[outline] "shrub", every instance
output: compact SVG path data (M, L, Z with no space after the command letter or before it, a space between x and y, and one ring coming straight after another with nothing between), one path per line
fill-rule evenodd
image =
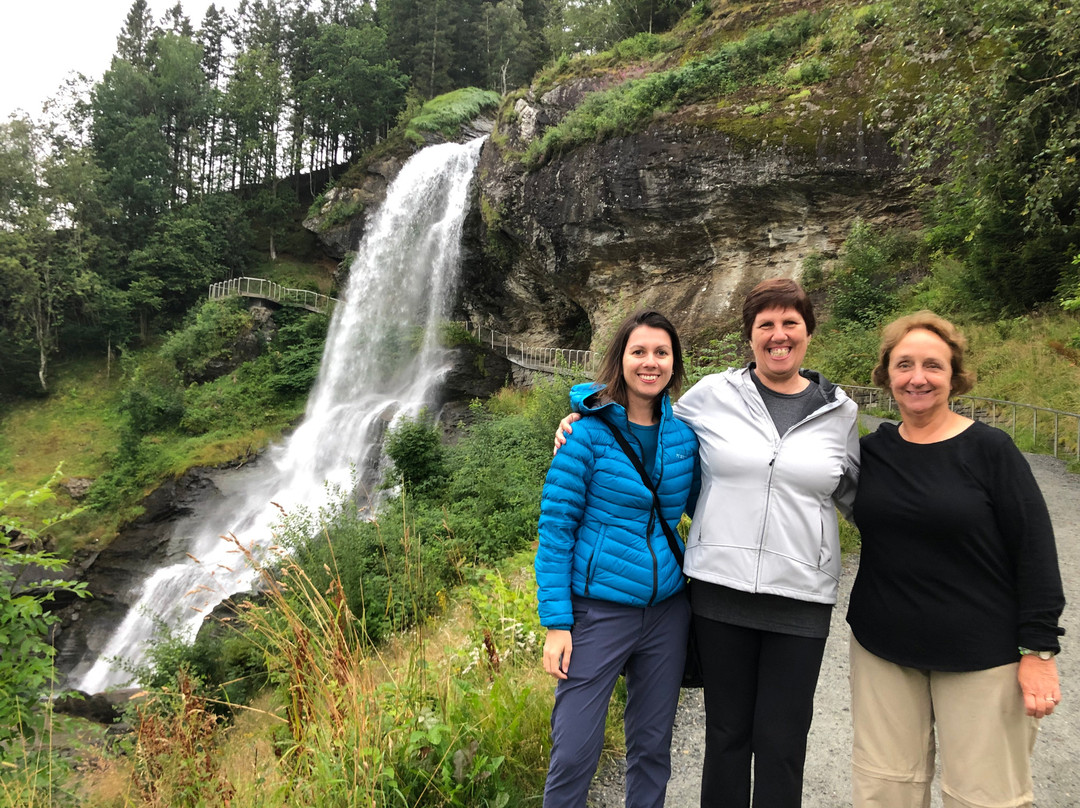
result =
M746 347L740 333L732 332L718 339L711 339L705 348L696 348L692 355L688 355L687 368L687 384L692 385L705 376L724 371L732 367L739 367L744 364Z
M870 386L870 374L877 361L879 338L878 328L849 322L843 323L830 321L818 327L818 335L810 342L805 365L819 371L834 383Z
M19 749L10 742L19 738L34 739L45 727L47 710L40 710L43 699L51 695L56 679L54 663L55 650L49 641L50 627L60 619L46 609L46 604L53 600L57 591L64 591L79 597L87 597L86 584L56 579L43 580L36 583L33 590L26 590L17 583L17 573L28 567L36 567L49 572L59 572L66 563L49 552L19 552L11 547L12 536L21 536L32 544L37 538L37 532L27 523L10 512L15 507L34 509L56 498L51 489L61 478L58 468L50 480L36 490L10 492L0 482L0 647L3 651L0 655L0 767ZM50 524L75 516L73 511L51 520Z
M647 59L665 51L669 46L670 40L657 34L642 32L616 43L609 52L618 60L638 60Z
M118 408L124 420L121 440L122 448L130 451L142 437L152 432L172 429L179 425L184 410L182 380L173 363L159 355L147 354L138 361L130 355L125 354L122 361L128 379Z
M252 317L243 307L242 298L231 298L220 301L208 300L187 314L184 328L169 335L159 351L160 356L165 360L173 363L187 383L204 376L211 363L229 359L236 339L252 328Z
M827 65L819 59L809 58L790 67L784 74L783 83L790 86L798 86L814 84L824 81L829 77L829 71Z
M462 323L456 322L447 322L442 325L440 329L440 344L448 348L463 346L479 345L480 342Z
M830 276L831 284L829 298L831 317L838 323L852 323L865 326L879 325L899 307L899 277L916 251L916 243L910 235L903 233L878 232L861 220L857 220L853 225L837 263Z
M403 418L390 430L385 443L385 451L392 461L398 477L411 489L420 488L438 483L446 475L439 433L428 412L424 410L415 418Z

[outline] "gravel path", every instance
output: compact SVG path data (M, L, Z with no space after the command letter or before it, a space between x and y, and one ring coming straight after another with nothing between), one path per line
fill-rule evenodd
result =
M1054 525L1067 602L1062 622L1067 631L1059 661L1064 703L1042 723L1033 759L1036 805L1040 808L1080 808L1080 660L1075 643L1080 634L1080 614L1074 605L1080 601L1080 476L1067 472L1064 462L1043 455L1026 455L1047 502ZM848 630L844 618L858 558L846 560L816 696L814 718L810 734L804 786L804 808L837 808L850 805L850 752L851 738L848 685ZM704 735L702 691L684 691L676 720L672 750L673 770L666 801L666 808L694 808L698 807ZM589 808L623 808L622 762L608 766L597 775L590 793ZM933 808L941 808L940 794L934 794Z

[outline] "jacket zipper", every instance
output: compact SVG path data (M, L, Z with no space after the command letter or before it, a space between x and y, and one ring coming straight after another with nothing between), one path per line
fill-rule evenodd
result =
M652 581L651 594L647 605L654 605L658 592L658 559L652 543L652 535L655 524L654 516L663 519L663 514L657 513L657 508L650 508L650 512L645 535L646 545L650 553L652 564ZM662 479L662 444L663 418L661 414L660 425L657 437L657 461L660 465L661 471L654 487L659 488L659 479ZM627 429L627 432L641 450L642 461L644 464L644 452L640 442L631 430ZM646 487L646 493L651 494Z
M779 435L773 446L773 454L769 461L769 472L766 487L766 500L760 529L757 562L755 572L754 589L757 593L760 580L764 542L766 536L771 504L772 482L775 471L775 463L786 437L802 425L840 406L840 402L834 397L832 401L811 413L803 419L789 428L783 435Z

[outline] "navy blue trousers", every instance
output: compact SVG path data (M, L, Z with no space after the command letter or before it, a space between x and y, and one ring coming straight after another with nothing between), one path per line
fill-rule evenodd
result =
M700 808L748 808L751 804L751 765L753 761L753 808L798 808L801 804L804 766L808 734L813 715L813 700L826 642L824 638L809 638L744 628L696 616L694 620L702 666L706 717L706 740Z
M552 750L543 803L544 808L585 808L590 783L602 752L605 722L610 698L619 675L625 668L627 695L624 723L626 742L626 808L663 808L670 771L670 744L685 658L690 612L688 597L681 593L657 605L641 608L578 597L573 598L574 624L572 631L573 645L567 679L558 681L552 715Z

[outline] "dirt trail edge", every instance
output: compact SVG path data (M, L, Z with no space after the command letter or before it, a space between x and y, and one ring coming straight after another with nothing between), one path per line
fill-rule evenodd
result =
M1035 804L1038 808L1080 808L1080 475L1069 474L1063 461L1048 456L1026 455L1046 500L1053 520L1067 605L1062 621L1066 631L1058 661L1064 701L1052 716L1042 721L1033 760ZM851 736L848 681L849 631L844 618L858 560L854 557L845 560L837 608L833 612L832 627L817 689L805 771L803 808L840 808L850 805L850 756ZM666 808L694 808L698 807L704 737L703 702L701 690L684 690L677 715L672 750L672 774L667 793ZM589 801L589 808L623 808L623 765L621 761L602 768L594 782ZM939 782L935 781L934 808L940 807Z

